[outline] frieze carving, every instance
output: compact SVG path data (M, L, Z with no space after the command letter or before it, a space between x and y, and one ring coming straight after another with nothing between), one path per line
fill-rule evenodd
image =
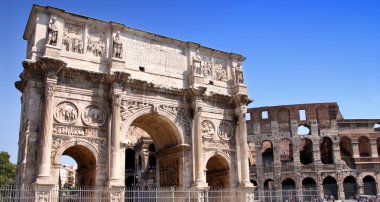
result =
M89 33L87 37L87 52L97 57L105 57L106 51L106 45L105 32L103 31L98 30L94 29L89 29Z
M54 124L53 127L53 134L56 135L75 136L95 137L105 137L105 129L101 128L94 128L75 126L71 126Z
M50 45L55 46L57 45L58 31L57 19L55 17L51 17L48 27L48 38L47 43Z
M214 62L213 66L215 74L215 78L214 79L218 81L226 82L227 80L227 73L226 68L224 64L221 62L219 61L215 63Z
M223 121L225 122L221 122L219 126L218 133L219 137L222 139L226 140L230 140L232 138L233 134L233 129L230 123Z
M64 29L63 39L62 44L63 45L65 50L71 52L82 54L83 54L84 45L83 40L83 27L77 25L66 23Z
M213 138L215 133L215 128L212 122L208 120L203 120L201 124L202 128L201 127L202 137L207 138Z
M190 129L189 120L187 120L186 111L184 108L169 106L164 105L160 105L158 108L171 114L175 116L175 118L174 122L178 124L184 131L187 136L189 136L191 132Z
M87 125L94 126L101 126L105 123L106 119L106 115L104 111L100 106L94 105L88 105L84 110L82 114L82 118L83 122Z
M229 142L218 140L204 140L203 143L205 147L210 148L229 149L230 149L230 146Z
M130 115L139 110L145 108L151 108L151 106L150 104L136 101L124 101L122 102L121 111L121 117L124 122Z
M162 161L159 162L159 166L160 182L160 186L178 186L179 184L179 160L177 159L171 159Z
M54 116L55 120L61 123L72 124L76 122L78 115L78 110L76 106L72 103L68 102L65 101L58 104L55 109Z

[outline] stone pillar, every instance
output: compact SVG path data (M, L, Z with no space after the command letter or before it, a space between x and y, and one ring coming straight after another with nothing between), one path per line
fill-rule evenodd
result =
M353 154L353 158L360 158L359 145L358 140L352 140Z
M39 147L38 151L39 155L38 159L38 169L36 183L39 184L47 184L51 183L50 179L51 157L52 131L53 133L53 112L54 108L53 103L55 86L57 82L57 76L46 76L44 86L44 102L42 122L42 129L39 135Z
M194 154L195 176L195 181L194 186L197 188L203 188L208 186L206 182L205 168L204 165L203 152L202 131L201 132L202 126L201 127L202 117L201 119L202 112L202 108L200 102L199 102L201 98L196 97L195 99L194 108L193 132L194 142Z
M378 157L377 144L377 143L376 139L371 139L370 141L371 147L372 157Z
M118 91L117 89L118 85L114 83L114 86L112 98L112 113L111 134L111 155L110 164L111 162L110 171L110 178L109 185L120 185L120 178L121 180L120 171L120 166L119 162L120 162L119 156L120 150L120 123L121 125L120 116L121 96Z
M238 120L238 130L236 134L236 138L237 146L236 150L240 152L240 156L236 157L238 158L237 163L238 161L238 164L240 159L241 171L241 182L240 186L245 187L253 187L253 185L250 181L249 176L248 153L247 131L246 120L245 118L247 110L245 105L244 104L237 109L236 109Z

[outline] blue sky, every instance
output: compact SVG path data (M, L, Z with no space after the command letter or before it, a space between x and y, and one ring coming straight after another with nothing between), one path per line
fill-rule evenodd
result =
M363 1L353 0L310 0L298 1L294 0L210 1L143 1L70 1L44 1L15 0L11 1L0 1L1 44L0 49L0 95L0 128L1 134L0 149L10 152L12 162L16 162L18 142L20 106L20 92L14 88L14 84L22 70L21 62L25 58L26 42L21 38L33 3L61 8L67 11L94 18L122 23L128 26L182 40L196 42L208 47L242 54L247 58L243 65L250 97L256 100L249 107L322 102L338 102L344 118L380 118L380 1L372 0Z

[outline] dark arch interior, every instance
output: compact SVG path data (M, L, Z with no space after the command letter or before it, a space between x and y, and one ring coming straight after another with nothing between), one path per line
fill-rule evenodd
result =
M79 186L95 186L96 180L96 159L90 150L85 147L85 146L80 145L76 145L71 147L70 147L63 152L63 155L66 155L72 157L76 162L78 166L77 170L76 171L76 185Z
M206 170L207 168L206 175L206 180L211 189L220 189L229 187L230 182L229 181L229 171L230 171L228 163L223 157L219 155L215 155L209 159L206 165Z
M272 165L274 160L273 150L273 146L271 141L264 141L261 146L262 155L262 159L264 166Z
M357 194L357 189L358 191L356 180L353 176L348 176L344 179L343 184L343 186L345 197L346 200L351 199L353 200Z
M314 197L318 195L318 191L316 185L316 183L314 179L310 177L306 177L302 182L302 190L304 197L303 195L303 200L306 201L313 201Z
M329 176L325 178L324 177L323 184L323 188L325 197L326 196L334 196L335 199L339 198L338 197L338 191L337 182L334 177Z
M371 157L372 154L371 149L370 141L368 137L362 136L358 139L359 145L359 151L360 157Z
M364 194L367 195L376 195L377 186L374 177L368 175L363 178L364 190Z
M307 165L313 162L313 144L311 140L306 138L303 139L302 138L299 145L300 161L303 165Z
M274 180L270 179L267 179L264 183L264 189L274 189Z
M324 137L321 139L320 146L321 160L323 164L333 164L333 143L331 139L327 137Z
M355 165L353 157L353 151L352 142L350 138L344 136L340 138L340 150L341 158L346 164L348 166L351 168L355 168Z
M133 172L135 169L135 153L133 149L128 148L127 150L126 148L125 155L125 168L126 172Z
M288 178L282 181L282 189L286 190L291 189L295 189L296 187L295 188L295 184L294 180L293 180L289 178Z
M141 116L134 120L131 126L135 126L140 128L147 132L154 142L155 150L159 151L163 149L172 147L181 143L181 139L178 134L177 130L174 124L170 120L165 117L161 115L153 114L147 114Z

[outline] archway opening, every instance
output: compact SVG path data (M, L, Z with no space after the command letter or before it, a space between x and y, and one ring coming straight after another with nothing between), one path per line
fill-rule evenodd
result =
M361 136L358 140L359 144L359 151L360 157L371 157L372 153L371 151L371 147L369 138L365 136Z
M328 137L323 137L320 141L320 150L321 160L323 164L333 164L333 144L332 140Z
M302 185L303 199L302 201L312 201L318 197L318 192L315 180L313 178L309 177L307 178L306 178L302 181Z
M300 125L297 130L298 135L301 136L305 136L310 135L310 129L305 125Z
M343 185L345 197L346 201L347 200L351 199L354 200L356 195L357 195L357 184L356 179L352 176L348 176L344 179L343 184Z
M324 195L327 196L332 196L336 199L338 199L338 190L337 183L336 179L330 176L326 176L323 181L323 185Z
M355 165L353 157L353 149L351 139L348 137L344 136L340 138L340 150L341 158L346 164L348 166L351 168L354 168Z
M274 158L273 151L273 147L272 142L267 140L268 141L264 141L261 146L261 152L263 165L264 167L264 171L271 172L273 172L274 168L273 167Z
M285 164L293 162L293 156L292 141L288 139L283 139L279 141L279 148L280 156L280 160L282 164Z
M256 166L256 159L255 144L252 142L248 142L248 154L249 166L251 167Z
M300 140L299 146L300 160L301 164L306 165L307 165L313 162L313 144L311 140L306 138L304 138Z
M376 182L373 176L368 175L363 178L364 190L364 194L367 195L376 195L377 189Z
M65 169L68 177L68 183L70 180L71 187L90 187L96 185L96 158L90 150L84 146L80 145L75 145L68 148L64 151L62 155L68 156L75 160L77 167L73 166L69 166ZM60 169L60 175L62 176L64 170Z
M276 188L274 182L274 180L272 179L267 179L266 181L265 179L264 186L264 200L265 202L269 202L276 201Z
M218 155L214 155L207 161L206 168L207 169L206 174L206 181L212 190L223 189L228 188L230 185L230 169L228 163L222 156Z
M133 120L128 129L126 137L126 141L131 148L135 151L136 167L133 173L131 173L132 179L138 179L138 183L135 183L136 188L149 188L175 186L181 186L182 180L180 174L181 173L180 164L182 163L181 158L183 150L173 150L176 146L182 143L182 139L177 127L169 118L157 113L146 113ZM176 151L174 152L166 152L169 150ZM162 155L157 156L158 152ZM129 176L125 176L126 180ZM160 182L157 185L156 182Z
M283 192L282 197L283 195L283 201L292 201L297 194L296 193L296 185L293 179L288 178L282 181L282 188Z

